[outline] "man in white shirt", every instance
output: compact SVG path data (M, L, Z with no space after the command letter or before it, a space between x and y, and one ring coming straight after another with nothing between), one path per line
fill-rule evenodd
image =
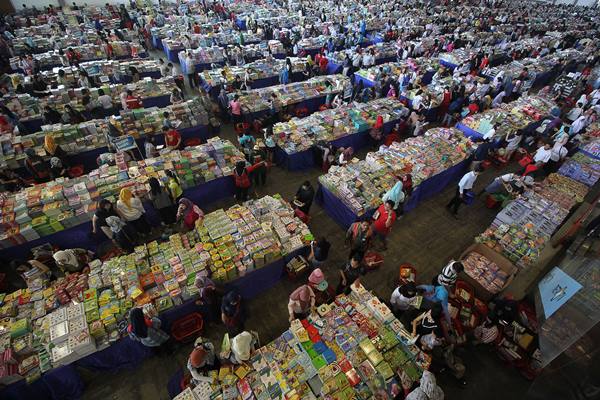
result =
M551 144L547 143L542 146L538 148L534 155L533 160L533 161L536 165L540 166L547 163L550 159L552 153L551 148Z
M461 179L458 184L455 196L445 207L456 217L460 206L464 202L465 196L467 193L472 191L475 182L480 174L482 170L480 166L476 166L474 170L466 173Z

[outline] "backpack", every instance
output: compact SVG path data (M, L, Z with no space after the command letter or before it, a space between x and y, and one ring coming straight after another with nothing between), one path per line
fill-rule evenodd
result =
M234 174L235 184L237 187L246 188L250 187L251 183L247 172L245 168L243 172L241 175L238 175L236 171Z

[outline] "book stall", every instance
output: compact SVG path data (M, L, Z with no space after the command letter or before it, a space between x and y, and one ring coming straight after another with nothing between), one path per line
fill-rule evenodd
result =
M193 49L200 47L206 48L211 47L224 47L230 45L235 45L239 44L240 34L232 30L227 32L222 31L209 34L188 34L189 40L183 36L164 38L162 40L163 50L168 60L172 62L180 62L179 53L190 48ZM243 32L244 44L252 44L259 43L263 40L255 34L248 32Z
M262 88L279 84L279 75L281 71L286 65L286 61L277 59L270 61L264 59L248 63L243 66L226 66L221 68L209 69L205 70L200 73L200 82L204 90L213 97L217 97L220 91L221 85L225 82L228 86L232 84L238 76L243 80L247 71L250 77L252 88ZM306 67L306 63L304 59L296 57L289 57L292 64L292 81L301 81Z
M548 98L536 95L522 97L509 103L503 103L498 107L468 116L462 119L455 127L464 132L465 135L475 141L480 140L492 129L495 124L498 124L493 140L502 140L508 133L512 133L525 128L531 124L549 115L551 111L556 105Z
M395 61L397 57L397 45L393 42L382 42L363 48L362 55L374 50L375 60L375 64L378 65ZM337 51L328 54L327 59L328 57L327 73L329 74L342 73L344 62L344 56L347 54L351 61L355 51L352 49L347 49L345 50Z
M519 278L519 272L530 268L535 265L543 249L547 246L550 239L567 218L574 207L583 202L589 190L600 178L600 161L593 159L578 151L574 156L566 160L557 173L552 173L521 196L509 202L496 216L489 228L475 239L480 249L485 246L480 255L487 255L487 262L476 255L474 260L479 258L480 261L465 265L466 278L474 287L479 296L488 299L506 289L513 280ZM488 261L500 260L502 265Z
M27 94L9 95L4 96L6 106L19 117L24 126L31 132L40 131L43 124L42 114L45 106L49 106L62 113L66 104L70 104L74 109L82 112L83 116L90 120L90 116L81 102L83 95L82 88L70 89L58 88L49 96L41 98L36 98ZM167 77L159 79L153 79L148 77L134 83L124 84L119 83L115 84L108 83L96 88L89 88L90 96L94 99L98 99L98 90L102 89L104 93L112 97L114 106L112 110L108 110L108 115L114 115L121 107L120 95L127 90L132 90L134 96L140 96L143 106L147 108L154 107L165 107L170 104L170 98L173 88L177 87L173 77Z
M361 216L370 214L380 205L383 194L393 187L399 176L411 173L414 190L404 203L404 212L410 211L422 201L440 192L449 184L460 178L467 169L472 146L472 142L455 128L432 128L420 137L410 138L400 143L396 142L389 146L381 146L377 152L368 153L365 160L354 160L343 166L332 166L328 173L319 177L319 186L316 198L330 217L346 229Z
M122 188L128 186L143 199L148 189L146 183L150 177L166 180L165 170L176 171L185 196L198 204L204 205L232 195L234 186L231 176L236 161L244 157L231 142L217 138L212 138L205 144L188 148L184 150L164 151L159 157L126 163L124 153L116 153L115 158L115 165L104 165L78 178L63 178L24 189L19 192L7 196L3 201L0 243L2 257L23 258L31 248L44 243L50 242L60 247L69 248L74 243L78 243L78 247L94 249L99 239L105 239L101 234L99 238L88 235L90 228L89 222L96 209L97 202L103 198L115 200ZM152 207L147 209L151 220L156 218Z
M287 122L274 124L273 131L277 147L275 154L275 161L289 170L301 170L310 168L315 166L313 147L319 142L329 142L337 148L344 147L352 147L355 152L368 145L371 141L369 132L379 116L383 117L384 125L382 130L384 134L388 133L401 118L409 112L398 100L387 98L382 98L366 103L353 103L336 108L320 111L304 118L294 118Z
M361 284L353 285L351 294L338 296L333 303L319 306L316 314L304 320L293 320L289 329L272 341L253 352L248 363L239 366L223 367L219 370L209 372L211 381L184 390L174 399L179 400L202 400L215 397L269 399L273 398L334 399L371 399L383 394L392 398L399 393L410 390L413 383L418 382L431 363L431 357L411 343L411 334L381 300L368 291Z
M278 107L285 107L292 106L306 108L310 112L316 111L320 106L324 104L327 95L334 95L338 93L343 93L345 89L351 87L350 81L346 76L339 75L330 75L318 76L302 82L296 82L285 85L272 86L258 89L254 89L241 93L239 100L241 103L243 117L247 120L252 121L259 117L266 115L271 108L271 103L272 95L275 94L277 98ZM235 94L229 94L230 100ZM331 85L329 89L327 87L327 82Z
M63 383L60 388L49 389L66 394L77 391L81 378L73 366L96 370L114 370L136 364L153 352L126 336L127 314L133 306L150 305L162 321L162 327L168 332L173 322L181 316L199 311L195 301L198 289L194 284L197 275L208 275L227 286L237 288L245 298L250 298L272 286L282 277L285 263L304 251L306 244L314 238L307 226L295 217L291 206L279 197L266 197L210 213L196 223L196 228L184 234L174 234L161 243L154 241L137 247L133 253L104 261L96 260L89 263L89 273L73 273L52 283L35 271L27 277L28 288L2 296L0 310L4 318L1 323L0 336L5 346L1 379L7 383L22 380L30 385L8 385L8 393L42 389L35 386L37 381L51 379Z
M208 115L200 99L195 98L190 100L163 108L148 108L125 111L121 111L119 115L106 120L93 120L74 125L66 124L44 125L41 131L32 134L15 137L12 133L1 136L2 154L0 154L0 165L13 169L20 169L25 156L24 151L28 148L33 148L38 155L45 156L44 141L46 135L50 134L58 145L69 155L70 164L82 164L87 171L97 167L97 158L100 154L108 152L108 140L115 137L108 124L113 125L121 135L130 136L136 140L141 149L146 135L157 135L157 143L162 144L163 140L162 124L164 119L163 113L168 112L173 121L178 121L177 129L184 141L191 138L200 138L205 141L211 137Z

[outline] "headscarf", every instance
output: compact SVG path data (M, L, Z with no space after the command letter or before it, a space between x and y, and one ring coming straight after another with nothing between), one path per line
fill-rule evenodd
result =
M383 117L380 115L379 115L376 120L376 122L374 126L372 127L375 129L380 129L382 128L384 123L383 121Z
M239 161L237 161L235 167L236 173L239 177L240 176L243 174L245 166L245 161L241 160Z
M45 149L50 155L54 155L57 147L53 136L49 134L47 134L46 136L45 134L44 145Z
M294 301L299 303L301 309L306 310L311 304L310 299L314 294L308 285L302 285L295 290L290 296L290 301Z
M51 157L50 162L51 167L54 168L62 168L62 164L61 160L57 157Z
M186 217L189 213L194 212L199 216L197 217L203 217L204 215L203 211L196 205L190 200L186 198L181 198L178 202L180 206L183 205L185 206L184 215L182 216Z
M234 316L238 312L239 306L239 302L241 301L241 297L238 292L234 289L226 294L223 298L222 308L222 312L226 315L230 317ZM237 305L232 303L237 302Z
M25 153L28 158L36 158L37 156L37 155L34 149L30 148L26 148L28 149L25 149Z
M242 361L246 361L250 358L251 350L251 346L253 339L252 334L246 331L244 331L239 334L233 338L231 345L231 350L237 360Z
M56 263L60 265L71 265L75 266L78 265L78 261L77 257L72 249L69 249L65 250L60 250L53 254L53 257Z
M120 192L119 196L119 200L125 204L128 208L131 208L131 200L133 196L132 191L128 188L123 188Z
M401 181L397 181L395 185L388 191L386 192L382 198L382 200L384 203L390 200L394 202L394 208L397 208L404 200L405 196L403 192L403 185Z
M132 327L132 332L139 338L146 338L148 335L148 327L147 327L143 312L141 308L133 308L130 312L130 319Z
M420 386L411 392L406 398L406 400L444 400L444 394L442 390L436 383L435 376L431 372L426 370L423 373L422 377L420 381Z
M114 234L120 232L122 228L126 225L119 217L115 216L110 216L105 219L106 223Z

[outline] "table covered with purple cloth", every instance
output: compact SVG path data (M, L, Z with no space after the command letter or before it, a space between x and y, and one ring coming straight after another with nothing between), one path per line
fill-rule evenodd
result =
M171 104L170 99L170 94L165 94L165 95L149 97L143 98L142 101L144 108L156 107L161 108L167 107L167 106Z
M464 133L464 135L474 141L479 141L483 140L483 136L482 134L463 124L459 122L460 123L457 123L455 127Z
M413 189L413 193L406 200L404 204L404 212L408 212L414 209L421 202L430 198L444 190L446 186L460 179L466 171L470 163L469 158L444 171L427 179ZM358 220L359 216L354 213L345 203L326 188L319 184L315 199L325 210L327 214L346 230L353 222ZM367 210L367 216L372 215L374 210Z
M71 364L53 369L45 373L37 380L31 384L27 384L25 380L18 381L0 390L0 399L5 400L70 400L81 399L83 392L84 384L80 376L75 367Z
M91 221L87 221L80 224L37 239L0 250L0 258L7 259L26 259L30 258L29 253L31 248L47 243L57 246L62 249L74 247L75 242L78 248L89 249L95 251L99 245L107 240L102 231L92 235ZM202 207L213 202L233 195L235 188L234 181L231 176L227 176L218 178L184 190L184 197L188 198L197 204ZM146 211L146 215L151 224L159 224L159 218L157 212L146 202L145 204Z
M319 107L325 104L326 99L326 95L322 96L304 100L297 103L292 104L288 105L297 108L306 107L310 113L317 111ZM255 112L247 113L243 113L242 116L246 121L251 122L258 118L268 115L271 112L268 109Z
M157 50L162 50L163 48L162 42L162 38L152 35L152 39L151 40L154 48L159 49Z
M97 352L91 354L79 360L75 361L76 366L88 369L94 371L105 371L114 372L123 369L132 369L136 367L146 358L154 354L152 348L145 346L139 342L133 340L128 337L123 337L106 348Z
M163 44L163 50L168 60L173 63L179 63L179 58L178 56L182 49L169 49L167 46L166 48Z
M275 162L279 165L291 171L297 171L309 169L315 166L315 154L312 148L302 151L290 154L286 153L282 148L276 146L275 153ZM355 153L373 142L369 134L370 129L341 137L330 142L335 148L345 147L343 148L352 147ZM385 123L383 129L384 135L391 131L398 120L393 120Z

